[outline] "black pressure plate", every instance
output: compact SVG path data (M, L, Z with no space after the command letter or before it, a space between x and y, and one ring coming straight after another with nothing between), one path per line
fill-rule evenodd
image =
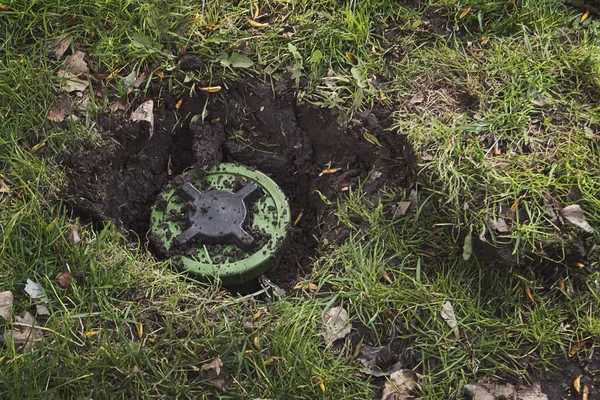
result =
M179 187L179 193L184 199L192 202L193 206L188 215L190 226L178 236L176 240L183 244L199 238L203 243L224 245L229 244L235 244L245 251L251 251L255 244L254 238L243 228L248 218L248 208L262 196L261 188L253 183L248 184L235 193L223 190L212 190L205 192L201 192L189 182Z

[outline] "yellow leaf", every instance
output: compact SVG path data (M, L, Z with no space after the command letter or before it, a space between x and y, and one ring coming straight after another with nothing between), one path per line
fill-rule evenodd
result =
M264 365L267 365L265 366L272 364L274 360L274 358L272 357L264 361Z
M176 111L178 111L180 108L183 101L183 98L182 98L178 100L175 106Z
M525 290L526 294L529 299L533 305L534 303L535 305L535 301L532 294L531 289L527 286L526 285Z
M590 15L590 11L588 10L586 10L586 11L582 16L579 23L582 24L587 20Z
M212 86L210 87L206 87L200 88L200 90L209 93L213 93L218 92L223 88L220 86Z
M115 69L114 71L109 74L106 78L107 81L109 81L115 78L116 77L119 70L120 69Z
M257 2L254 2L253 5L254 11L253 18L256 19L258 18L260 11L259 12L259 7Z
M358 62L356 56L355 56L351 53L350 52L346 52L345 55L347 59L352 65L356 65Z
M245 356L249 356L253 354L254 350L250 349L246 350L245 349L244 354Z
M310 284L298 284L293 288L296 290L306 290L315 291L318 289L317 285L313 283L308 283Z
M464 9L460 15L459 19L463 19L465 16L469 14L472 8L472 7L470 4L465 10Z
M320 176L332 174L339 172L342 168L329 168L331 169L326 169L322 171L319 175Z
M99 331L90 331L85 333L86 337L91 338L97 336L99 333Z
M200 18L200 14L197 12L194 17L193 21L194 25L196 22L197 24Z
M323 393L324 392L326 391L323 379L319 376L313 376L312 378L318 382L319 386Z
M249 18L247 20L250 25L255 28L265 28L269 26L269 24L267 23L261 23L256 21Z
M137 327L137 332L139 340L140 339L142 339L144 330L143 324L141 323L139 323Z
M582 341L578 343L569 351L569 357L573 357L583 346L585 343L586 342Z
M165 73L162 71L156 71L155 74L157 76L161 79L163 79L165 77Z
M490 36L486 36L488 35L482 37L481 45L484 46L489 42L490 38Z
M580 381L583 376L584 375L579 375L574 379L573 384L574 389L579 393L581 393L581 385Z
M253 344L256 349L259 350L260 350L260 342L258 336L256 336L253 340Z
M295 226L299 223L303 216L303 211L300 211L300 212L297 217L294 221L293 225Z

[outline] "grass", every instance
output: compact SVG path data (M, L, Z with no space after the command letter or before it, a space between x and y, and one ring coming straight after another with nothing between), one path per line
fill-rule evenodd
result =
M52 316L42 320L45 340L28 352L7 341L0 351L0 396L4 398L133 397L308 398L355 399L372 397L378 383L360 373L354 354L359 331L355 330L336 348L326 348L320 335L321 315L337 304L347 309L353 322L369 329L371 345L387 345L391 337L404 342L422 377L418 396L426 399L461 398L463 385L484 376L517 377L530 382L580 343L584 345L575 357L585 358L598 344L600 325L597 272L588 273L565 266L564 256L580 239L589 249L599 234L585 235L575 227L554 222L548 208L579 203L593 227L600 229L598 119L598 22L594 16L580 26L580 10L566 7L558 0L510 2L428 0L413 6L385 0L337 1L270 0L259 3L269 29L254 29L246 22L254 13L252 2L116 1L11 1L0 16L0 171L11 192L0 194L0 287L15 294L14 316L34 306L22 289L29 278L45 287ZM114 86L132 70L147 72L152 80L165 79L174 93L186 92L191 85L210 86L236 79L291 79L299 85L301 100L323 107L340 106L347 114L377 106L394 108L394 132L407 135L418 157L416 184L421 200L418 210L393 220L386 212L393 197L408 198L408 190L375 201L354 193L339 203L338 218L352 229L350 238L342 246L323 246L309 279L321 289L316 293L298 293L270 305L239 297L173 272L109 225L100 231L84 225L79 245L69 240L73 222L59 200L66 180L53 155L96 141L95 112L109 104L109 88L76 120L57 127L44 118L57 99L59 62L47 57L47 42L71 34L76 48L86 52L95 73L116 74ZM523 265L512 268L490 268L462 255L464 238L473 235L506 249ZM201 367L219 356L229 384L223 393L202 376ZM204 67L197 75L178 71L175 58L182 47L206 60ZM488 227L509 206L521 211L508 232L496 233ZM451 301L458 319L460 340L439 316L441 305ZM254 63L248 68L226 67L220 60L233 54L247 55ZM534 267L540 258L561 268L551 277ZM66 289L59 288L55 275L70 269L73 283ZM593 272L598 265L598 251L589 260ZM4 331L12 329L11 321L2 322ZM412 104L415 95L422 95L423 100ZM364 224L351 222L358 214Z

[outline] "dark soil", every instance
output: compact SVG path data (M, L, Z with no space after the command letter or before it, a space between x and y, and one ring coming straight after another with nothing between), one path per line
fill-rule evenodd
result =
M77 214L96 223L112 222L126 232L133 231L143 239L148 233L151 206L164 186L191 166L203 169L221 161L232 162L254 167L272 177L289 197L293 221L302 213L302 218L290 229L288 245L272 277L275 282L287 288L292 287L298 274L304 275L311 271L311 264L322 235L327 231L329 240L345 233L337 228L338 220L331 217L332 208L323 201L316 191L333 201L349 189L356 190L360 182L367 195L375 196L382 187L405 187L412 172L409 167L411 156L404 137L385 130L391 125L389 109L359 113L351 120L335 109L317 109L296 101L296 94L289 84L251 86L236 83L208 99L208 117L203 121L198 121L208 98L203 94L184 98L178 110L176 99L157 87L149 97L154 100L155 129L152 136L129 121L129 115L142 100L138 100L126 113L102 114L99 119L106 144L98 147L93 145L60 157L70 181L66 194ZM365 132L374 135L382 146L374 145L364 137ZM340 168L338 172L320 175L324 169Z
M557 364L560 370L555 372L543 374L539 377L541 382L542 391L547 394L549 400L579 399L583 396L575 390L573 385L576 378L581 375L580 382L581 388L586 385L589 389L589 400L595 400L600 399L600 383L597 376L600 372L600 355L593 354L588 358L580 358L574 357L568 360L565 360ZM582 349L579 353L585 353Z

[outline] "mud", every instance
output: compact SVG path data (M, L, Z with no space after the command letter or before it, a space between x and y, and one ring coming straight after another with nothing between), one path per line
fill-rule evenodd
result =
M298 102L294 90L286 82L274 87L262 84L254 86L236 83L209 98L203 93L184 98L177 108L178 101L158 86L148 96L155 101L155 130L151 138L128 120L130 112L100 115L99 121L104 137L104 145L91 144L74 153L61 155L61 160L70 182L65 194L78 215L98 224L110 221L126 232L133 232L144 240L148 232L151 206L164 186L192 166L203 170L220 161L232 162L254 167L272 177L287 195L290 202L294 224L290 229L288 245L277 268L271 275L275 282L287 288L292 287L299 275L309 274L315 251L326 231L333 240L344 233L333 214L334 206L330 204L350 190L356 190L361 182L363 191L369 196L376 196L380 188L406 186L412 173L409 167L411 155L404 137L385 130L391 125L389 109L360 113L351 119L334 109L318 109ZM130 110L135 109L145 98L131 105ZM206 107L208 113L203 122L200 117ZM325 169L336 172L322 174Z

